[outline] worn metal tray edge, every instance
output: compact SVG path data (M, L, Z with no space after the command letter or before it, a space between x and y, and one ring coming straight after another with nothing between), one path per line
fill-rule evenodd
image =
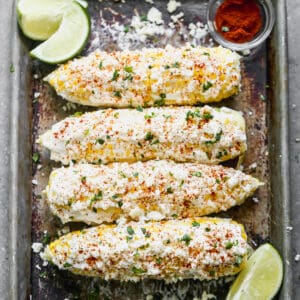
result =
M269 98L269 109L271 124L269 132L270 144L269 150L271 174L271 198L272 202L271 217L271 242L279 251L283 258L285 268L282 288L278 299L294 299L293 290L293 275L291 266L292 260L291 255L292 243L289 232L287 229L290 225L290 189L291 189L289 177L289 128L288 105L288 74L287 27L286 0L278 0L273 2L276 14L276 23L269 46L269 63L272 63L273 69L269 71L269 77L273 88Z
M29 96L25 88L28 80L28 56L21 43L16 22L15 5L16 1L8 1L0 0L1 8L0 15L2 22L2 27L0 31L0 40L4 43L0 55L1 68L0 95L0 106L2 110L0 121L1 138L0 143L1 150L0 187L0 291L1 299L25 299L29 296L30 286L30 260L31 202L30 192L31 166L31 111L27 109L31 107ZM270 74L273 86L273 96L270 100L270 109L272 124L270 132L270 144L275 146L270 148L271 165L273 200L271 223L271 242L280 250L285 262L291 261L291 239L285 228L290 224L289 214L290 210L289 193L288 128L288 119L287 54L286 31L286 4L284 0L274 1L277 19L277 23L272 36L270 49L277 49L277 51L271 52L270 59L275 67ZM280 295L280 299L293 299L292 288L293 277L290 264L285 263L285 270L284 283ZM14 66L14 72L10 72L11 62Z

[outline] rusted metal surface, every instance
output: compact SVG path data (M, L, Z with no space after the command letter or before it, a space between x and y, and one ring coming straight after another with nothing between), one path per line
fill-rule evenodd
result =
M225 213L220 214L220 216L230 217L244 224L248 235L250 244L254 249L260 244L269 240L272 226L270 180L270 175L269 133L273 120L269 118L269 113L268 85L273 88L268 79L268 68L273 60L267 59L267 48L265 44L251 56L242 60L242 90L238 95L231 99L224 100L220 105L229 107L242 111L246 119L247 126L248 148L242 167L245 172L258 178L266 184L257 191L252 199L248 199L241 207L236 207ZM66 299L144 299L150 295L155 299L192 299L201 296L204 291L218 295L218 299L224 299L230 282L226 279L215 282L202 282L195 280L188 280L174 284L166 284L161 281L150 280L139 283L122 283L115 281L107 282L100 280L76 276L52 266L43 266L38 254L33 254L31 264L31 291L33 299ZM42 242L45 230L53 240L63 228L62 224L50 213L42 192L46 185L50 171L60 165L50 161L48 152L35 144L36 138L53 124L77 111L86 111L87 107L77 106L66 111L67 102L57 96L53 90L41 79L53 69L53 68L33 60L30 75L31 85L30 96L32 100L38 95L37 99L33 101L33 152L41 153L39 163L33 165L32 220L32 242ZM151 6L143 1L127 0L125 4L108 2L89 1L89 11L93 21L91 41L85 49L84 54L88 54L97 47L109 51L117 49L116 43L107 34L101 25L103 18L112 23L114 19L124 22L133 15L134 8L142 15L146 13ZM206 1L187 0L183 2L179 11L183 11L188 22L206 21ZM146 46L160 47L169 44L176 46L182 45L189 40L176 32L170 37L163 37L143 44L139 43L134 44L131 48L140 48ZM166 7L167 1L154 4L168 17ZM78 227L82 228L82 224L68 224L71 230ZM110 8L121 14L116 15L106 8ZM96 33L99 39L97 43L95 37ZM208 37L205 43L210 43Z

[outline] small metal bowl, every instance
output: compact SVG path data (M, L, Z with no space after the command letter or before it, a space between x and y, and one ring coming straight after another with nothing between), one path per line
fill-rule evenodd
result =
M258 34L251 41L243 43L237 43L226 40L217 30L215 22L215 16L218 8L225 0L210 0L208 5L207 14L207 21L208 29L211 35L217 43L227 48L237 51L242 51L249 50L255 48L259 46L267 39L271 32L275 21L275 15L273 6L270 0L261 0L257 1L260 7L261 13L263 20L263 24L262 28Z

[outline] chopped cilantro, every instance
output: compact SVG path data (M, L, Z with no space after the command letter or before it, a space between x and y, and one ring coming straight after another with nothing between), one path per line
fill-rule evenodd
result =
M221 183L221 180L220 179L216 179L216 183L219 183L217 184Z
M117 194L116 194L112 195L113 200L114 199L116 199L120 196Z
M136 109L137 111L142 112L143 110L144 109L140 106L139 105Z
M103 60L101 61L100 62L98 66L99 69L102 69L103 65Z
M91 199L91 204L94 202L101 200L103 195L102 191L98 191L98 193L94 195Z
M231 249L233 247L233 243L231 241L227 241L229 242L226 242L225 247L227 249Z
M50 236L47 231L45 231L42 239L42 243L45 244L49 244L50 240Z
M202 118L206 120L213 119L213 115L212 115L209 113L204 113L202 116Z
M179 68L180 67L180 63L178 62L176 62L172 64L171 67L174 68Z
M162 261L162 259L161 258L157 258L156 261L156 263L160 265Z
M208 227L206 227L205 230L206 232L210 232L212 230Z
M171 217L176 219L177 217L178 219L178 215L176 214L172 214Z
M86 182L86 176L82 176L81 179L81 181L84 185Z
M133 72L133 67L131 66L125 66L124 69L126 72L131 73Z
M223 131L221 130L220 132L216 134L214 140L205 141L206 146L207 145L211 145L216 143L220 141Z
M97 208L94 207L92 208L93 212L97 213Z
M145 270L137 268L134 266L132 268L132 272L136 275L141 275L146 272Z
M10 71L12 74L15 70L15 68L13 64L14 63L11 63L10 67Z
M122 96L120 91L114 91L114 96L119 98L123 97Z
M181 237L181 241L186 242L184 243L188 246L190 243L190 242L192 239L188 234L184 234L182 238Z
M211 88L213 85L212 83L208 81L209 82L204 83L203 86L203 92L204 92Z
M135 233L132 227L130 226L128 226L127 229L127 231L129 235L133 235Z
M147 132L146 136L145 137L146 142L147 141L151 141L154 137L154 136L151 132Z
M166 98L166 94L165 93L161 93L160 95L161 99L165 99Z
M134 238L131 236L126 236L126 241L128 242Z
M160 143L158 139L155 139L152 143L151 141L151 145L154 145Z
M202 173L198 171L199 172L194 172L193 171L192 176L201 177L202 175Z
M171 115L167 115L163 114L163 116L166 120L167 119L171 118Z
M163 106L165 103L165 101L162 97L161 99L154 101L154 106Z
M133 175L134 177L138 177L139 173L137 172L136 171Z
M146 234L146 229L145 228L141 228L142 233L145 234Z
M124 32L127 33L128 33L130 29L129 25L124 25Z
M121 201L120 202L119 200L118 205L120 209L123 205L123 202Z
M143 22L147 21L147 15L141 15L140 18L141 21Z
M79 112L75 112L72 116L74 117L78 117L82 115L84 113L77 111Z
M150 119L155 117L156 116L154 112L153 111L150 115L148 114L147 114L143 117L146 119Z
M168 187L167 190L168 195L169 194L173 193L173 191L171 187Z
M204 52L203 55L210 56L210 54L208 52Z
M114 72L111 80L114 81L116 81L118 79L119 75L120 75L118 70L115 70Z
M72 267L72 264L71 264L67 262L65 263L64 263L63 267L67 268Z
M90 135L89 134L89 129L86 129L84 132L84 136Z
M105 141L102 139L98 139L97 138L96 143L100 143L98 144L103 145Z
M164 68L164 69L168 70L166 69L170 69L170 66L169 65L165 65Z
M196 221L193 221L192 224L193 227L199 227L200 225L201 224Z
M221 28L222 32L228 32L229 30L230 29L226 26L224 26Z
M126 178L127 178L127 177L123 171L119 171L118 173L121 177Z
M45 272L41 272L39 275L39 277L44 279L47 278L47 274L48 276L47 271L43 271Z
M32 157L32 159L36 164L39 160L40 156L38 152L35 152Z

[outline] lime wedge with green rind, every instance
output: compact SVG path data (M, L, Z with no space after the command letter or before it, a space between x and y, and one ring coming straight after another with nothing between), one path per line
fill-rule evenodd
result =
M18 22L23 33L28 37L34 40L45 40L49 38L58 28L62 19L63 13L63 7L65 6L66 0L43 0L39 1L35 0L20 0L17 5Z
M283 263L279 254L275 248L269 244L264 244L257 249L251 256L244 270L241 271L232 285L228 294L226 300L271 300L277 293L281 285L283 274Z
M57 31L62 20L63 14L66 9L68 5L72 4L75 0L20 0L17 5L17 12L18 22L22 31L25 35L31 39L40 41L46 40ZM76 0L82 7L87 8L88 5L86 1L80 0Z
M80 53L85 45L90 33L90 20L87 11L80 5L76 2L72 2L72 4L69 4L65 9L63 15L62 20L58 29L51 37L31 51L31 55L36 58L40 60L51 64L55 64L63 62L71 58Z

